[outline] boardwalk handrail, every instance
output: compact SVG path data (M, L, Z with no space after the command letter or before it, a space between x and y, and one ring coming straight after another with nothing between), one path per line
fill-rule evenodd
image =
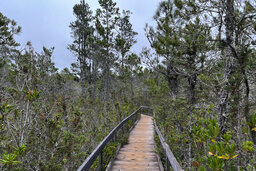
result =
M135 116L136 116L141 109L148 109L152 110L153 117L155 117L155 112L153 108L146 106L142 106L139 108L134 112L123 120L107 135L93 151L89 156L78 169L77 171L88 171L91 167L98 156L101 156L101 159L103 150L105 147L115 135L119 129L120 130L123 127L125 123L126 123ZM183 170L177 161L175 157L170 149L168 145L165 141L162 135L157 126L156 122L154 120L154 127L157 134L161 143L161 145L165 152L166 158L166 171L169 171L170 169L170 163L174 171L183 171ZM102 159L101 160L102 163Z
M163 137L156 124L156 122L154 122L155 129L161 143L161 145L165 151L166 157L168 159L166 163L166 170L169 171L170 171L170 163L174 171L183 171L183 170L177 161L175 157L169 147L169 146L165 141Z
M114 128L100 143L89 156L78 169L77 171L86 171L90 169L94 162L97 158L102 152L105 147L112 138L113 138L117 131L121 129L125 123L126 123L132 118L136 115L137 115L139 111L140 111L142 107L141 107L127 117Z
M154 127L160 141L161 145L165 152L166 158L167 159L166 162L166 166L165 170L168 171L170 171L170 163L174 171L183 171L183 170L180 165L176 159L174 155L170 149L169 145L166 143L154 119ZM153 116L155 119L155 113L154 108L153 108L146 106L141 106L141 108L145 108L150 109L153 111Z

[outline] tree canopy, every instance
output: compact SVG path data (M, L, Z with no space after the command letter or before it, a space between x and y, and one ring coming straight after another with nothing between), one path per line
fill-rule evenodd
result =
M15 35L20 34L21 28L17 23L0 13L0 170L76 170L105 136L122 120L138 107L142 105L150 106L155 109L156 114L154 119L163 135L166 142L170 147L178 161L185 170L215 171L220 170L256 170L256 164L256 74L256 36L256 5L255 1L241 0L163 0L151 13L157 25L153 26L146 24L145 31L150 47L143 48L139 54L131 50L136 43L138 33L134 30L131 19L132 12L128 10L121 10L113 0L98 0L99 8L93 11L85 0L81 0L73 7L74 21L70 22L71 37L73 42L67 46L77 61L61 71L55 67L53 60L54 47L42 47L41 52L36 52L30 40L22 46L15 39ZM123 138L115 142L111 142L104 150L105 158L112 158L119 144L126 144L128 135L121 133ZM165 160L163 152L157 148L161 161ZM99 160L95 161L93 169L99 168ZM156 141L156 147L160 142ZM106 159L104 166L108 164Z

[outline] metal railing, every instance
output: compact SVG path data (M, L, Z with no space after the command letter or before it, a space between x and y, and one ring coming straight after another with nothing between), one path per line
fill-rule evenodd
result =
M105 168L103 165L103 151L106 146L116 135L119 130L123 128L124 125L130 120L132 120L134 124L138 117L139 112L144 112L149 115L148 109L154 111L150 114L155 117L155 113L153 108L146 106L141 106L140 108L127 117L112 130L100 143L93 151L89 156L78 169L77 171L88 171L92 166L96 159L99 157L99 160L100 166L99 170L104 170ZM165 170L168 171L170 170L170 163L174 170L175 171L183 171L164 139L157 126L155 120L154 122L154 127L159 139L160 139L161 145L165 152L166 156L166 166Z
M170 149L169 145L165 142L164 138L161 133L157 125L155 119L154 121L154 128L160 141L161 145L162 149L163 147L164 153L166 160L165 160L166 162L164 170L166 171L170 171L170 165L171 165L174 171L183 171L183 170L180 165L176 159L174 155ZM155 118L155 112L154 108L152 108L147 106L143 106L141 107L147 108L151 110L152 110L152 111L151 115Z
M100 159L100 170L104 170L105 169L103 165L103 150L108 143L114 138L118 130L119 131L129 120L133 119L133 121L137 120L138 116L137 115L138 113L141 109L141 107L127 117L112 130L100 143L89 156L78 169L77 171L87 171L90 169L94 162L97 158L98 156Z
M156 132L160 141L161 145L165 152L166 160L166 165L165 169L166 171L170 171L170 163L174 171L183 171L183 170L177 161L175 157L170 149L169 145L166 143L163 137L156 124L157 123L154 123L155 129Z

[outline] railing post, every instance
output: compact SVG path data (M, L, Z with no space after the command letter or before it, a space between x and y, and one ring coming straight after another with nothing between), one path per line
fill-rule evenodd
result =
M166 155L166 171L170 171L170 163L168 159L167 154Z
M115 133L113 139L114 142L118 141L117 140L117 133Z
M100 171L104 171L104 168L103 164L104 166L103 161L103 152L101 152L99 158L100 162L99 160L100 166Z

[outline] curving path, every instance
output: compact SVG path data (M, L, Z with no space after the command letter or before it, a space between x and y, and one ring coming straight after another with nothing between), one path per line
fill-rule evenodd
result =
M110 170L115 171L160 171L157 155L156 156L154 145L155 147L154 139L153 134L154 136L154 129L152 117L145 115L141 115L141 118L138 123L132 131L131 131L128 144L123 147L119 152Z

